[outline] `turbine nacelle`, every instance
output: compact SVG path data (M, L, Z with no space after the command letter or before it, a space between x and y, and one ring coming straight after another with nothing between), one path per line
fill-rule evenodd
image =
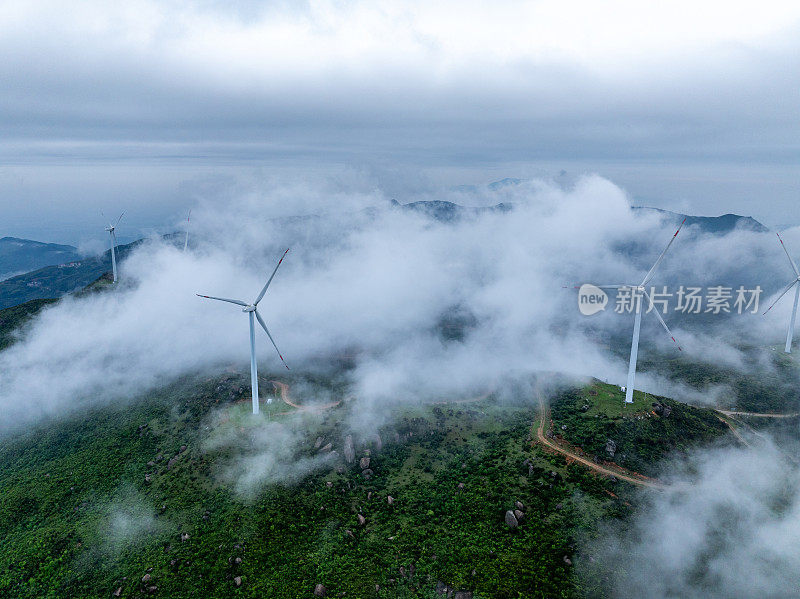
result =
M249 313L247 312L252 312L256 311L257 307L256 305L252 304L246 306L242 308L242 312Z

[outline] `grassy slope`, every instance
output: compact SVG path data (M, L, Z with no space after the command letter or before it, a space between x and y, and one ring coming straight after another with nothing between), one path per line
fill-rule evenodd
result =
M553 400L551 410L555 433L592 455L611 460L606 450L606 442L611 439L617 444L613 462L635 471L650 475L656 474L658 462L670 453L685 451L698 444L706 444L727 436L729 430L726 424L720 421L713 410L694 407L666 398L635 392L633 404L625 405L623 392L616 386L597 381L582 389L570 389L562 392ZM653 402L671 407L671 413L666 417L653 412Z

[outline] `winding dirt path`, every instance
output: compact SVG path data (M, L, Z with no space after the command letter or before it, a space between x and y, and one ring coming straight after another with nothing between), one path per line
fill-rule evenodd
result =
M341 400L326 404L322 404L310 406L305 406L295 403L290 399L288 394L289 386L288 384L274 380L269 381L272 383L276 391L280 389L281 400L288 405L298 410L316 413L322 412L333 408L341 404Z
M732 417L740 416L751 417L774 418L792 418L800 416L800 412L790 413L760 413L737 411L715 410L718 412L727 416Z
M667 488L658 481L627 470L619 466L613 469L594 462L572 451L561 446L553 440L547 438L545 431L545 424L551 422L549 410L541 390L537 388L536 392L539 404L540 417L536 433L537 441L532 441L532 444L537 442L563 455L570 460L575 461L599 473L617 478L636 485L650 488L661 489Z

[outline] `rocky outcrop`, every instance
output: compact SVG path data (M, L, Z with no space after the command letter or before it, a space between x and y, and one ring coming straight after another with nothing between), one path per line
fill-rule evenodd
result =
M616 442L610 439L608 439L605 448L606 453L611 457L613 458L616 452L617 448Z
M518 520L515 515L513 511L509 510L505 514L505 522L508 527L512 529L517 528L519 524Z

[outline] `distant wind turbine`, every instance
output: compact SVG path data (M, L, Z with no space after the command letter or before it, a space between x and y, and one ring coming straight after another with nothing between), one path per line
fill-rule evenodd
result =
M255 349L255 332L254 319L257 319L262 328L264 329L285 367L289 369L284 360L262 317L257 310L257 306L265 294L278 269L289 249L287 249L282 256L265 285L253 303L249 304L240 300L223 298L197 294L199 297L227 302L242 306L242 312L249 313L250 335L251 365L252 404L253 414L259 414L257 367Z
M117 244L115 234L115 230L124 215L124 211L118 219L115 224L109 224L105 229L110 235L111 254L112 266L113 278L113 282L116 283L118 279L117 272L116 259L115 252Z
M791 353L791 349L798 305L798 301L800 298L800 271L788 251L781 237L777 234L781 244L788 258L796 277L783 291L764 313L765 314L770 311L775 304L793 287L795 287L795 296L792 314L786 340L785 353Z
M653 307L652 300L645 290L645 286L651 281L657 268L677 236L686 220L685 217L674 235L639 285L602 285L596 286L602 289L631 289L635 312L634 326L627 381L625 403L632 403L635 379L641 321L641 302L642 296L646 297ZM674 336L656 308L653 312L672 340L678 347L682 351Z
M191 209L190 209L187 216L187 223L185 237L185 241L183 250L184 252L186 251L188 246L189 232L189 224L191 213Z

